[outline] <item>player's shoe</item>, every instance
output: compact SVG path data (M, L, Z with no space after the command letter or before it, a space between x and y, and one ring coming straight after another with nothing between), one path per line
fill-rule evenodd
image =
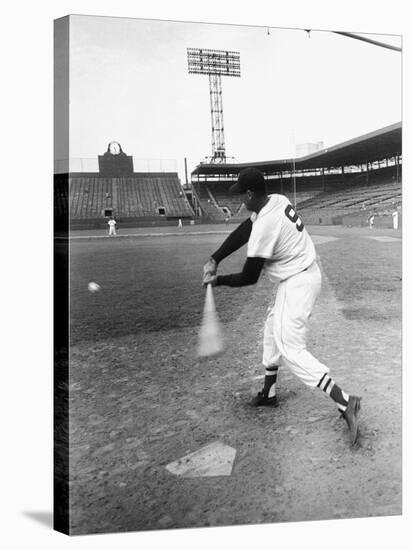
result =
M342 416L345 420L348 426L350 433L351 444L353 445L356 443L358 435L358 428L359 422L358 417L360 409L360 402L361 398L356 396L349 396L348 404L346 410L342 414Z
M277 407L278 403L277 396L269 397L262 391L261 391L250 401L250 405L253 407L268 406Z

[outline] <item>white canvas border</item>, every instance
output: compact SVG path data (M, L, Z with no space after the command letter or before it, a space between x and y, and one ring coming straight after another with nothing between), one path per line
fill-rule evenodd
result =
M44 521L52 508L52 192L52 91L53 19L71 13L192 21L346 30L404 34L404 68L406 72L410 37L406 2L394 1L381 7L370 0L350 0L340 4L325 1L291 2L281 8L272 2L256 1L245 7L233 1L211 0L200 5L187 1L134 1L119 0L116 4L103 0L98 3L87 0L67 2L47 0L36 4L20 1L9 4L3 12L2 51L6 54L2 71L8 76L1 84L6 123L1 133L3 157L5 161L3 204L20 200L22 214L17 217L6 209L3 221L2 257L3 333L3 382L2 423L3 427L1 470L4 478L1 497L3 528L2 539L12 541L8 546L24 547L61 548L73 543L77 548L148 547L188 548L233 547L248 548L263 545L290 548L342 548L368 546L406 548L411 529L410 504L410 474L404 457L405 515L399 518L378 518L227 528L91 536L72 539L51 531L50 525L35 520L30 514L37 511ZM410 407L408 403L410 380L406 367L409 354L407 338L410 316L408 312L409 232L404 227L404 376L403 383L405 419L404 436L406 451L410 446ZM404 182L408 182L409 111L404 96ZM16 167L32 175L28 181L16 181ZM410 74L404 72L404 90L408 88ZM409 204L409 191L405 189L405 212Z

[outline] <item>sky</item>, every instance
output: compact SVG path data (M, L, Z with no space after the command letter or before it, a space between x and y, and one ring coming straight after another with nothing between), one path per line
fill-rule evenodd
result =
M184 179L184 158L187 158L189 172L211 152L211 123L208 76L188 74L186 48L205 48L236 51L240 53L241 77L222 77L223 103L226 153L238 162L252 162L293 157L296 144L321 141L328 147L401 120L401 54L325 30L312 30L309 34L301 29L292 29L87 16L71 16L70 27L70 158L95 159L88 164L97 168L96 158L106 150L109 141L118 141L126 153L135 157L135 171L144 164L137 159L163 159L163 166L175 166L183 183ZM401 36L363 35L401 47Z

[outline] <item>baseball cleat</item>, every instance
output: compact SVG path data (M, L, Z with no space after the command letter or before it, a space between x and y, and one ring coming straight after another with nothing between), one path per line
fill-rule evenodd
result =
M277 396L269 397L266 395L261 391L251 400L250 405L254 407L265 406L270 406L277 407L278 405Z
M349 396L348 404L346 410L342 414L342 415L346 422L350 431L351 446L356 443L358 435L358 427L359 423L358 416L360 409L360 402L361 398L356 396Z

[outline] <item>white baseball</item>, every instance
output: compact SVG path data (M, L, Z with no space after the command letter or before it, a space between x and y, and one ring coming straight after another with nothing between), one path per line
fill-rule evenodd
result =
M101 288L100 285L94 282L89 282L88 285L88 290L93 293L100 291Z

